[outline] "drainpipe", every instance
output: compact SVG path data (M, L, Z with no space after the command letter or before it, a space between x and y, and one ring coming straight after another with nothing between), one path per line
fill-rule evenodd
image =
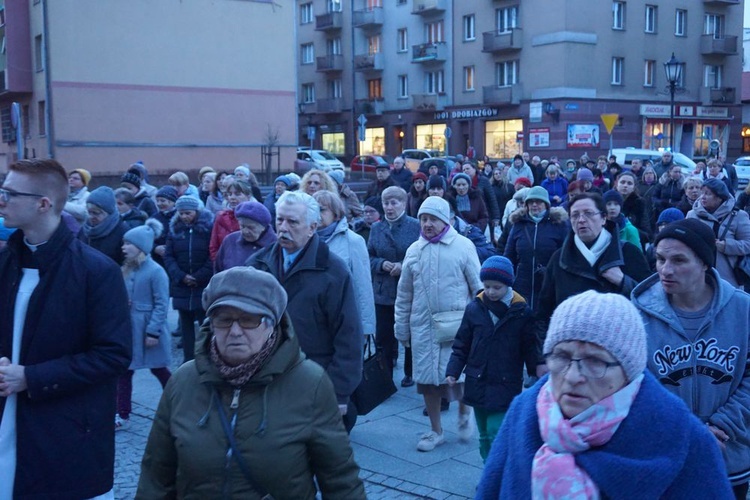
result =
M48 158L55 158L54 128L53 126L52 109L53 109L51 83L51 72L49 52L49 29L47 0L41 0L43 24L42 33L45 82L45 117L44 115L47 144Z

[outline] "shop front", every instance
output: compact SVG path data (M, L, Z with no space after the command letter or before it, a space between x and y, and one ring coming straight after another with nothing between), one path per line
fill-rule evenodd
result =
M719 140L719 149L722 153L727 151L731 131L730 122L729 108L679 104L675 106L674 119L674 150L692 158L708 156L712 140ZM648 149L669 148L671 143L670 132L670 106L657 104L640 104L640 111L642 122L642 147Z

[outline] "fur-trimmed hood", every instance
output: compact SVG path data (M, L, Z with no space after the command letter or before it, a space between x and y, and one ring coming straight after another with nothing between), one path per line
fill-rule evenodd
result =
M548 209L547 220L554 224L564 224L569 218L566 210L561 207L552 207ZM527 217L527 211L525 206L522 206L511 213L509 217L509 222L513 224Z
M214 216L210 211L203 209L198 214L197 219L191 227L198 232L211 233L213 226ZM189 230L190 227L185 224L180 220L178 211L173 216L169 224L170 233L172 236L176 236Z

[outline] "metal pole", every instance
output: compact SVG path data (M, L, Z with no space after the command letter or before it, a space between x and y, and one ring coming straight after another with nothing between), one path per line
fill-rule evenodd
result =
M675 92L676 82L672 81L674 82L670 82L670 135L670 151L674 154L674 116L675 96Z

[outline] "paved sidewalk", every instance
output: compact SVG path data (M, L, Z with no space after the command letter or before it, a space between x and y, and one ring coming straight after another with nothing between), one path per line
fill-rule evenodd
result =
M366 416L361 416L350 436L356 460L360 467L368 498L374 500L416 499L459 500L473 497L482 469L476 434L469 444L460 444L455 433L457 422L457 403L452 404L449 411L442 413L446 438L445 444L426 454L415 450L420 435L429 430L428 418L422 415L423 404L421 395L416 394L415 387L404 389L397 384L399 391L381 406ZM161 388L156 378L147 369L136 372L134 379L133 410L128 427L116 433L115 494L116 499L134 499L140 470L140 462L156 408L161 394ZM401 370L397 367L395 379L401 381ZM181 359L180 351L173 350L173 358Z

